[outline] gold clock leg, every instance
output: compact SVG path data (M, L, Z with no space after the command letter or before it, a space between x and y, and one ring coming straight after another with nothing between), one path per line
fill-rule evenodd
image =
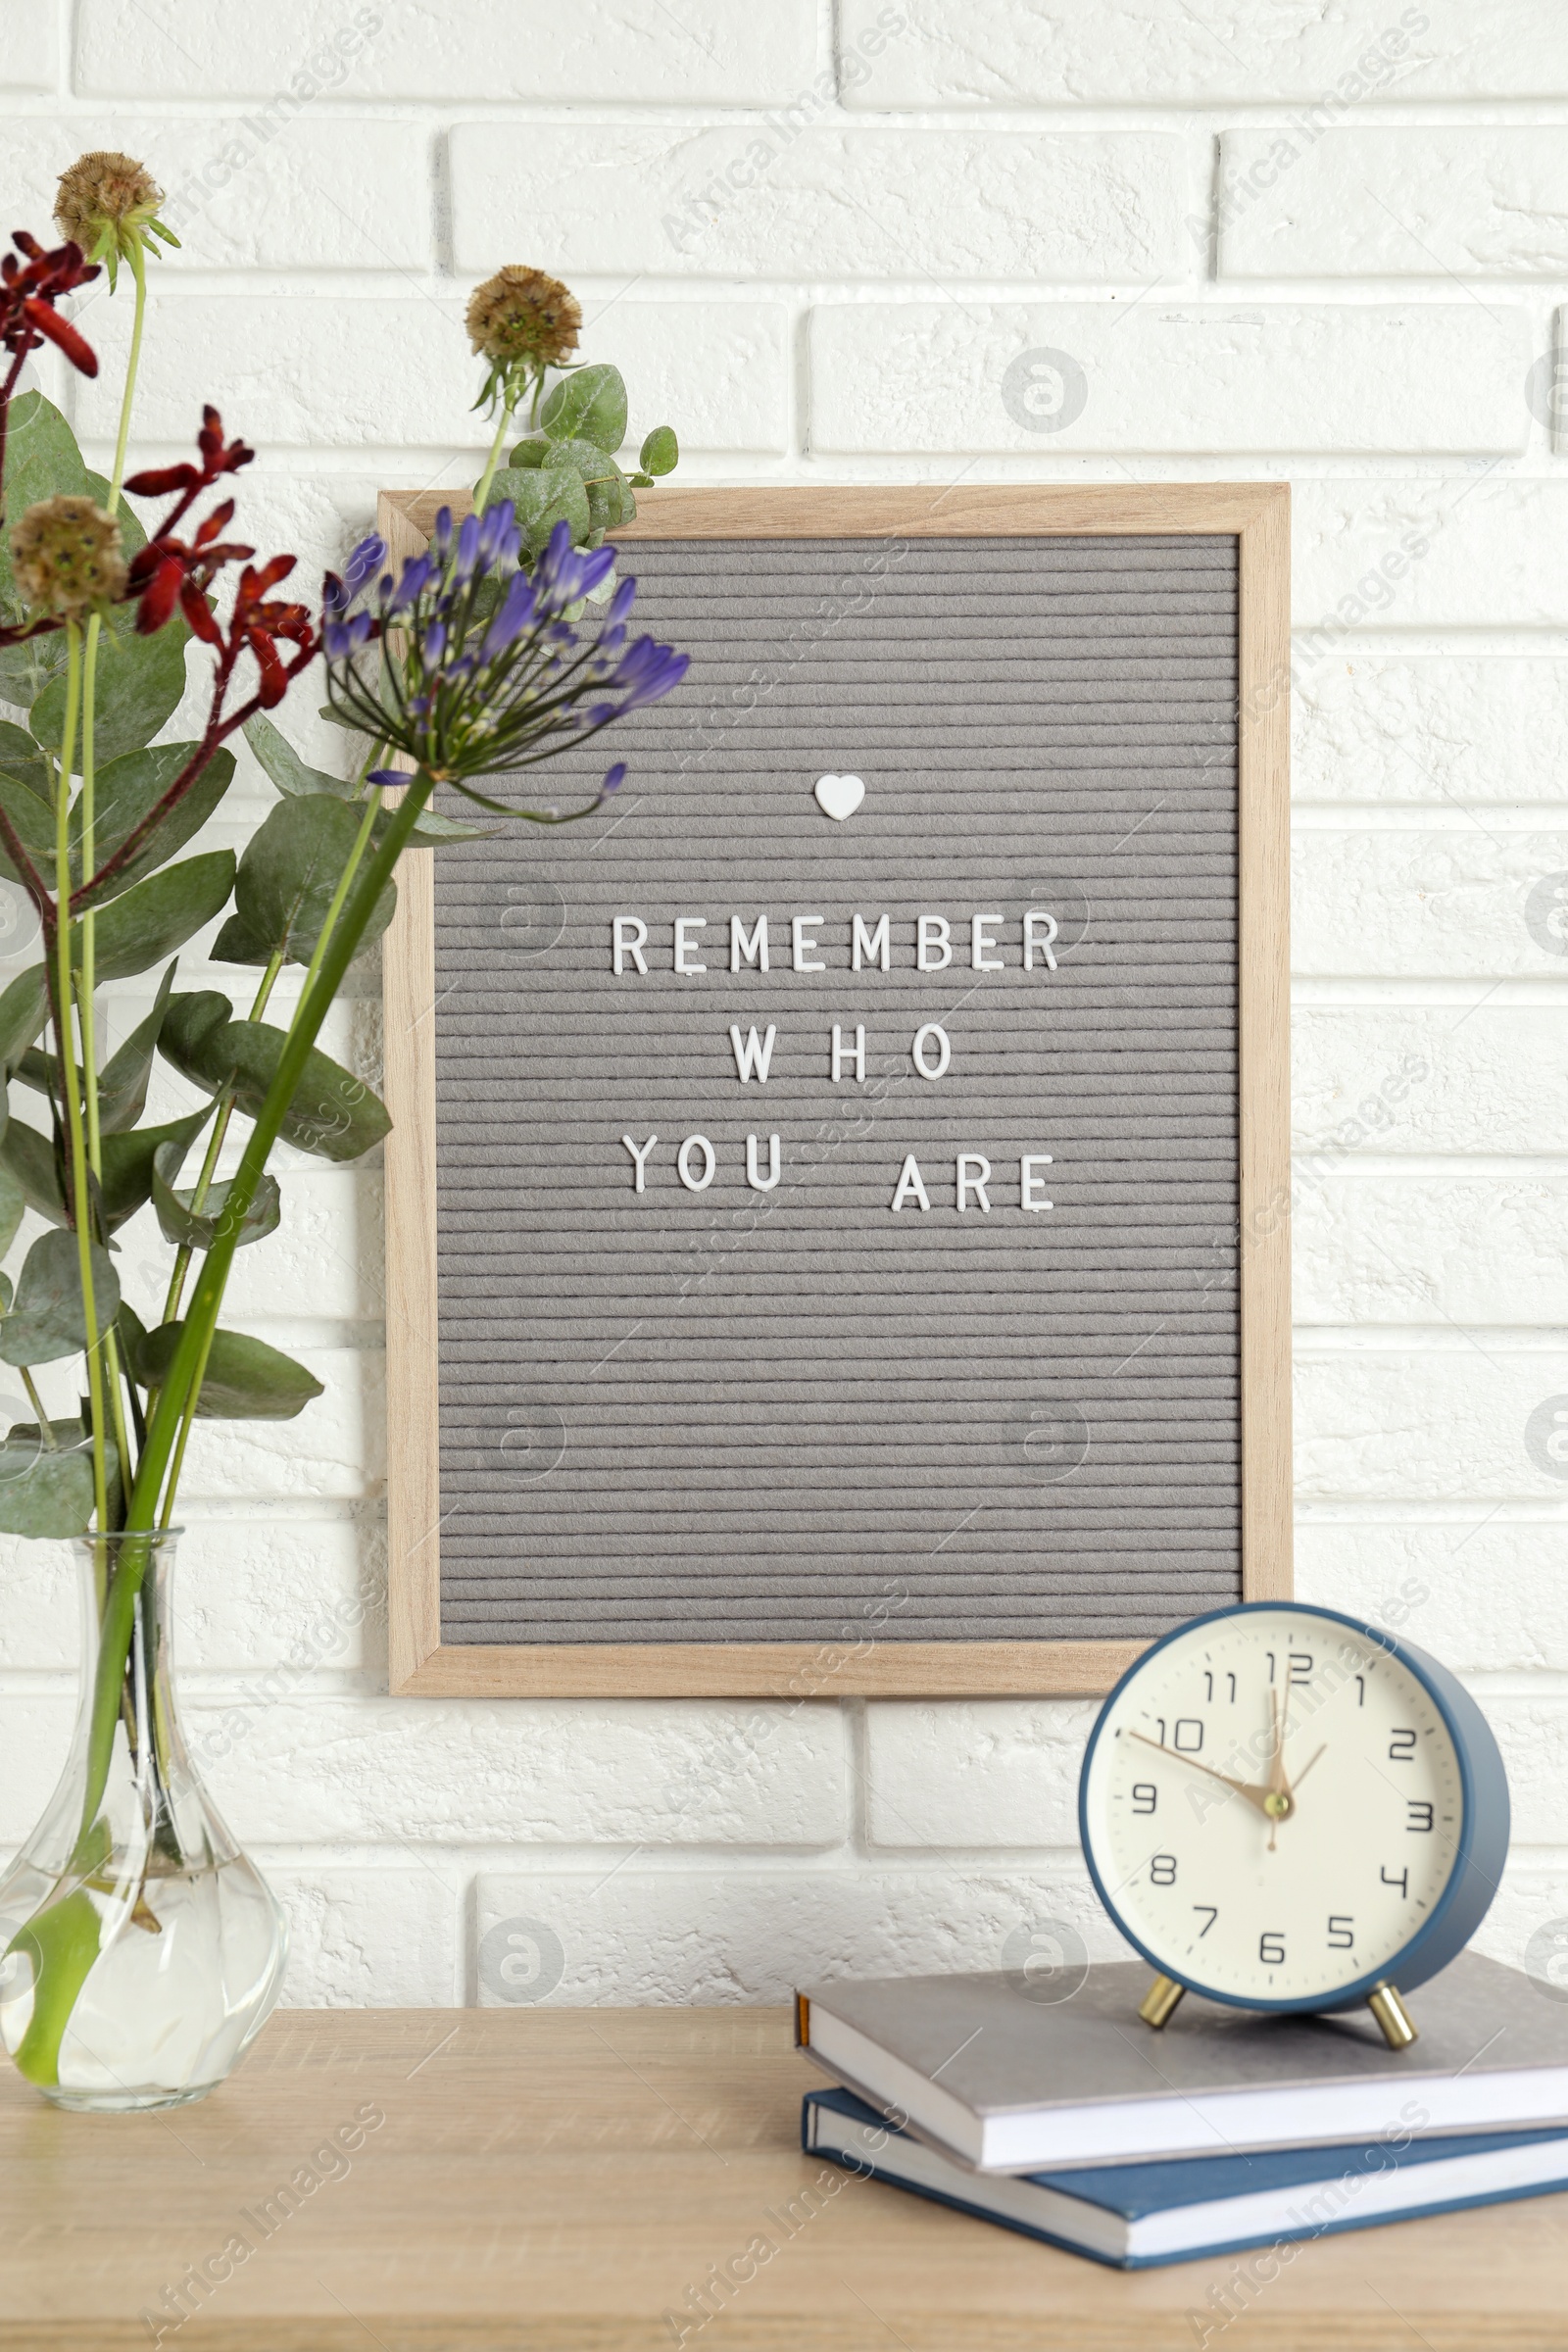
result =
M1185 1986L1163 1975L1157 1975L1137 2011L1141 2020L1155 2030L1164 2028L1184 1995Z
M1418 2031L1405 2008L1396 1989L1391 1985L1378 1987L1368 1998L1368 2004L1391 2049L1397 2051L1409 2047L1418 2037Z

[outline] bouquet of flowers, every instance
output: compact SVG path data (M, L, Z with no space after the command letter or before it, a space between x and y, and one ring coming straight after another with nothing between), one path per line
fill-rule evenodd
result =
M276 1997L281 1942L234 1967L220 1903L197 1904L194 1883L238 1859L180 1748L167 1694L167 1628L156 1564L197 1418L292 1417L321 1391L306 1367L220 1320L232 1259L278 1228L286 1203L270 1160L279 1142L336 1163L360 1157L388 1132L382 1103L317 1043L346 972L392 918L401 852L472 835L429 803L443 785L493 816L555 824L587 815L621 780L612 764L594 798L563 813L504 798L507 780L672 691L686 658L628 631L636 584L616 578L606 534L635 512L635 490L676 464L674 434L658 427L629 474L615 461L626 431L626 390L613 367L573 365L581 315L567 289L536 270L506 269L473 294L467 322L496 429L472 512L459 524L444 510L427 553L392 576L379 539L364 539L313 608L287 594L294 556L260 557L237 533L234 486L254 454L206 407L190 461L125 472L151 254L175 241L158 218L162 192L134 159L95 153L62 175L53 248L19 230L0 266L0 869L37 919L39 957L0 994L0 1045L10 1106L0 1138L0 1259L12 1254L29 1208L44 1224L0 1276L0 1358L20 1375L35 1414L0 1440L0 1531L85 1542L89 1670L77 1748L49 1814L0 1886L0 2028L22 2070L52 2097L125 2106L198 2094L228 2066ZM60 411L18 383L28 355L50 344L86 377L99 362L63 306L81 287L124 265L133 283L133 327L111 475L90 472ZM305 764L271 715L319 662L329 713L357 738L349 780ZM245 848L185 852L229 790L242 729L279 797ZM150 1327L120 1293L116 1235L149 1205L169 1252L168 1291ZM181 2057L148 2055L167 2020L115 2025L116 1984L145 1986L149 1968L178 1987ZM244 1011L217 990L177 988L177 951L223 914L211 956L257 976ZM106 1055L101 992L157 971L151 1011ZM150 1124L148 1083L160 1055L197 1093L195 1108ZM206 667L205 716L196 740L159 740L185 694L191 658ZM70 1410L46 1409L36 1374L69 1358L85 1363L85 1393ZM219 1972L214 2030L199 2029L204 1952ZM305 976L287 1018L266 1017L288 965ZM529 431L503 466L505 443L523 410Z

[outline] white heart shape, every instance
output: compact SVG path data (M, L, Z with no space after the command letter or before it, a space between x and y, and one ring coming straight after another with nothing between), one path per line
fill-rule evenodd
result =
M826 774L820 777L813 788L815 798L823 812L836 821L844 821L858 809L865 796L865 785L858 776Z

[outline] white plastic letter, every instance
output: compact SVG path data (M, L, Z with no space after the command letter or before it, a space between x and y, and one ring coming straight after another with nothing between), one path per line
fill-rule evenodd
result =
M1037 1188L1045 1181L1035 1171L1053 1164L1053 1154L1024 1154L1021 1159L1021 1208L1030 1211L1050 1210L1054 1205L1053 1201L1037 1195Z
M647 977L648 967L642 951L649 935L646 921L634 915L617 915L612 920L613 973L620 977L624 968L624 958L629 955L638 972Z
M951 1045L945 1029L938 1023L927 1023L917 1031L911 1047L911 1056L916 1070L923 1078L934 1082L945 1074L951 1062ZM927 1041L935 1041L941 1057L935 1068L928 1066L926 1058Z
M863 1025L857 1024L855 1048L847 1055L843 1050L841 1026L835 1022L832 1029L831 1075L834 1084L841 1080L843 1066L846 1061L853 1063L857 1080L863 1085L865 1081L865 1031Z
M991 1206L986 1189L991 1175L991 1164L983 1154L959 1152L956 1161L956 1206L959 1212L965 1211L971 1203L968 1196L972 1193L981 1209L989 1214Z
M759 916L750 937L746 933L739 917L732 914L730 921L730 969L733 974L741 969L743 961L764 972L769 970L767 919L765 915Z
M861 917L858 912L854 915L852 930L852 965L858 971L862 968L862 955L866 961L879 964L883 972L890 970L890 944L889 917L885 912L879 919L874 930L868 935Z
M657 1135L651 1135L646 1144L639 1148L629 1135L622 1135L621 1142L632 1157L635 1172L634 1179L634 1192L640 1195L645 1192L645 1171L647 1158L658 1140Z
M738 1075L742 1083L747 1083L755 1076L760 1082L766 1082L776 1034L776 1025L769 1024L760 1042L755 1026L750 1027L744 1042L738 1025L732 1024L729 1031L736 1061Z
M993 971L1004 969L1003 957L986 953L1000 944L988 931L987 926L1001 923L1004 918L999 913L974 914L971 921L971 969Z
M776 1133L769 1137L769 1159L768 1174L764 1180L758 1168L757 1136L751 1133L747 1140L747 1180L752 1189L759 1192L767 1192L775 1189L780 1180L780 1139Z
M793 967L796 972L812 972L825 970L828 966L822 961L811 957L808 952L819 945L813 929L808 936L807 927L820 925L826 918L819 914L795 916L792 923Z
M890 1207L894 1213L901 1211L908 1200L915 1200L922 1210L929 1210L930 1204L915 1156L911 1153L906 1156Z
M707 965L690 959L695 954L699 944L694 933L706 926L707 918L682 916L674 919L674 969L678 975L695 976L706 973Z
M944 916L922 915L917 918L917 968L923 971L938 971L947 968L952 962L953 955L950 925Z
M694 1193L701 1193L712 1182L715 1166L715 1155L712 1144L705 1136L693 1135L684 1140L677 1154L677 1170L682 1186ZM701 1151L704 1156L704 1171L700 1178L693 1175L689 1159L694 1151Z
M1048 968L1054 972L1058 968L1052 949L1059 931L1055 918L1043 910L1029 910L1024 917L1024 966L1026 970L1034 968L1036 949L1040 949Z

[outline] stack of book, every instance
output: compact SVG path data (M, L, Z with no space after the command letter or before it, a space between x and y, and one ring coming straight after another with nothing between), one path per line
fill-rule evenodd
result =
M841 2087L809 2090L803 2104L803 2146L851 2170L1120 2268L1146 2267L1568 2189L1568 2005L1524 1973L1466 1952L1412 2000L1421 2038L1404 2052L1390 2052L1370 2015L1268 2017L1189 1997L1159 2034L1138 2021L1148 1970L1120 1964L1094 1967L1071 1996L1054 2004L1013 1974L953 1976L829 1984L796 1995L798 2042Z

